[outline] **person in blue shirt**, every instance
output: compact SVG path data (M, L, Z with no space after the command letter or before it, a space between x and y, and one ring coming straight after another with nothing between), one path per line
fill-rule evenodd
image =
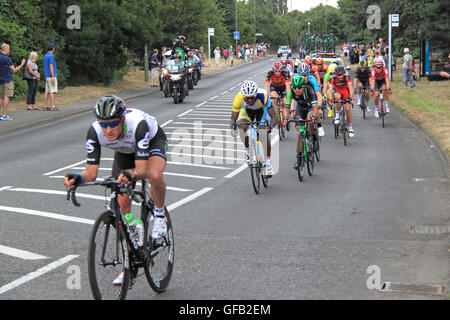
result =
M25 64L26 60L22 59L21 63L18 67L14 67L13 63L10 57L8 56L10 51L10 46L4 42L1 46L0 61L0 110L1 108L0 120L14 120L10 116L6 115L7 108L10 100L10 98L14 96L14 84L13 79L12 72L17 73Z
M56 63L54 58L55 46L53 43L48 43L48 51L44 58L44 68L45 84L44 103L43 110L50 111L59 111L60 109L55 106L55 95L58 91L57 72ZM48 107L48 96L50 94L51 105L52 106Z

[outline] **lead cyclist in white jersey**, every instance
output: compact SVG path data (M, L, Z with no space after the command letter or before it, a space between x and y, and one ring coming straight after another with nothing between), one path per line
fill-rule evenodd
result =
M95 105L94 112L98 120L93 122L88 132L86 141L87 157L85 169L82 173L76 172L65 176L64 183L67 188L73 188L81 183L95 181L98 173L102 146L115 150L112 175L118 178L118 182L124 184L134 183L140 179L148 179L151 186L150 192L155 204L154 214L155 218L152 236L155 239L162 237L166 234L167 230L166 220L164 214L164 209L166 186L163 175L166 165L167 138L162 128L158 126L155 118L138 109L127 109L123 100L115 95L108 95L99 99ZM131 201L126 195L122 195L117 198L124 215L130 213L131 207Z

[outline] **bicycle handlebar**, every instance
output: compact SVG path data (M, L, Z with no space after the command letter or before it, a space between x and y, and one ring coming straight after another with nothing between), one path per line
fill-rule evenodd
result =
M72 189L67 189L66 203L69 203L70 199L76 207L80 207L81 205L76 198L76 191L78 187L91 186L99 185L104 186L108 188L113 189L120 194L128 194L131 199L134 195L133 188L131 184L126 185L118 183L114 177L107 177L104 181L100 181L88 182L80 184Z

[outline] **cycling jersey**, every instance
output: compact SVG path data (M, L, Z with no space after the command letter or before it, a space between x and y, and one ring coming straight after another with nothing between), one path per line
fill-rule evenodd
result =
M324 77L328 70L328 65L324 64L320 68L316 65L315 64L312 68L312 70L315 74L317 72L319 75L320 79L324 79Z
M284 70L284 71L281 72L279 76L276 76L274 71L272 70L270 71L269 71L266 77L266 84L270 83L272 85L276 87L280 87L285 85L289 81L290 77L289 71Z
M232 111L234 112L238 112L243 108L247 109L256 110L264 108L268 109L272 108L271 100L269 98L265 90L261 88L259 88L257 92L257 96L256 101L253 105L248 105L244 98L243 94L240 92L236 95L233 104Z
M333 87L333 93L338 92L341 94L341 98L344 100L348 98L349 98L350 94L349 91L348 86L351 85L351 81L349 77L345 75L341 80L336 76L332 76L331 79L330 83Z
M365 83L367 84L371 75L370 71L366 66L364 71L363 72L361 67L358 67L355 72L355 78L360 80L363 84Z
M380 81L380 80L389 79L389 73L387 69L388 68L382 67L381 72L377 72L376 69L377 68L373 68L371 72L371 80L375 80Z
M87 159L87 164L98 165L100 161L101 151L102 145L119 153L134 154L136 160L146 160L155 152L159 155L165 157L165 150L152 150L150 143L160 129L155 118L140 110L129 108L124 114L124 133L121 138L113 141L108 140L104 134L102 129L97 121L93 122L88 132L86 141Z
M304 93L301 95L296 95L292 88L290 89L287 95L286 102L286 107L289 109L293 98L297 102L296 107L295 115L300 117L306 119L308 115L312 110L312 106L318 104L317 97L312 86L308 84L305 87Z
M319 91L320 93L320 87L318 81L316 77L312 75L309 75L307 81L308 79L308 84L309 82L312 86L315 92Z

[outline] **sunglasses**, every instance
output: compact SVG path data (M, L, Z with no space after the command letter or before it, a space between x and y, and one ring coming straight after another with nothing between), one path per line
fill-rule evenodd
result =
M246 101L250 101L256 99L256 96L252 96L254 97L244 97L245 102Z
M115 120L117 121L105 122L98 122L101 127L105 129L109 127L113 128L117 127L120 123L121 120Z
M376 69L381 69L383 67L381 66L375 66Z
M344 76L344 74L342 72L341 74L337 74L337 76Z

